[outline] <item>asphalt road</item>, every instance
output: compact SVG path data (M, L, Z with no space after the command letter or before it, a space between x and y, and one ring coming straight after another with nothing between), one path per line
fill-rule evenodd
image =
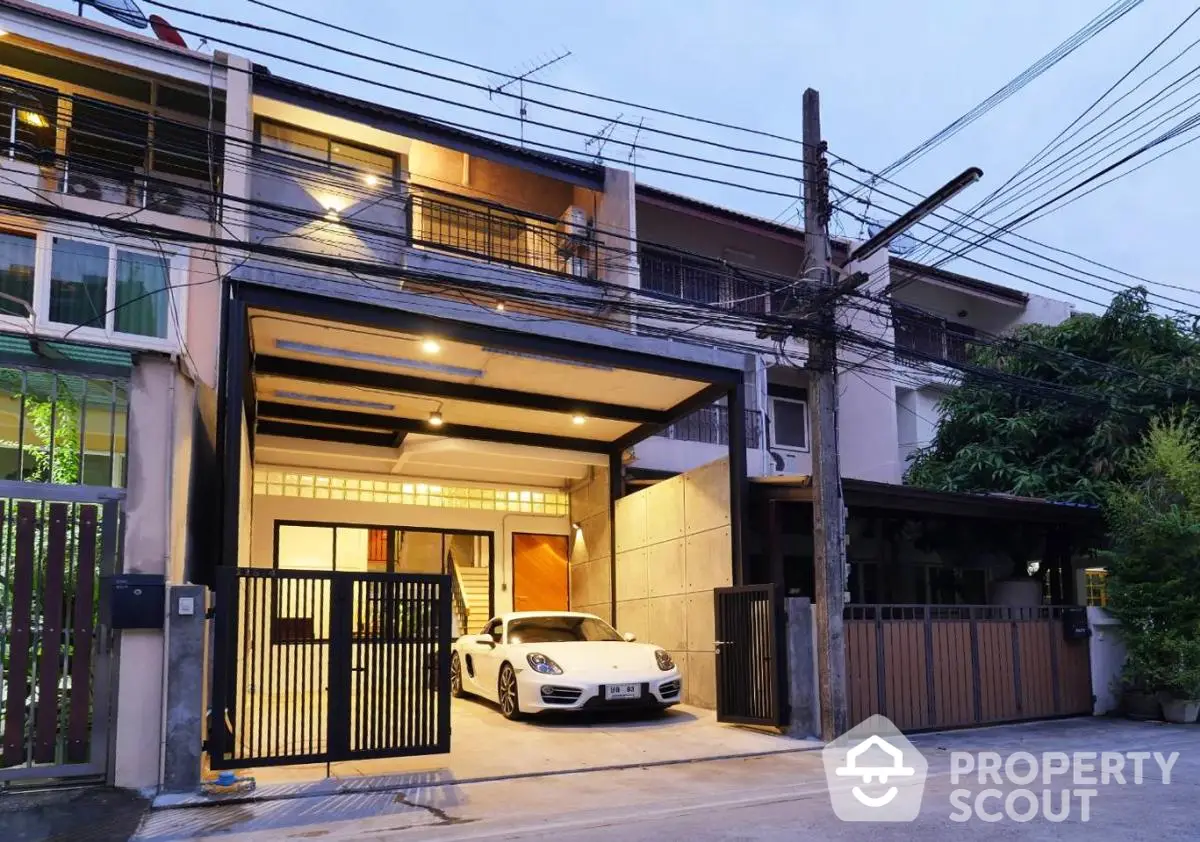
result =
M1200 726L1172 726L1114 720L1076 719L919 737L914 740L930 765L920 812L915 822L895 825L844 823L834 815L820 753L812 751L757 757L468 784L456 784L328 798L150 813L134 842L168 842L205 839L215 842L465 842L469 840L618 840L622 842L692 840L905 839L942 840L1045 839L1066 840L1153 839L1159 842L1200 839ZM1021 787L1041 791L1041 780L1027 786L981 784L964 775L956 783L951 776L953 752L997 752L1005 756L1021 751L1039 755L1043 752L1178 752L1167 785L1153 760L1145 761L1143 783L1097 783L1086 822L1076 800L1066 821L1052 822L1040 816L1023 823L1010 820L954 822L950 814L960 811L950 799L955 790L999 789L984 805L993 814L1008 793Z

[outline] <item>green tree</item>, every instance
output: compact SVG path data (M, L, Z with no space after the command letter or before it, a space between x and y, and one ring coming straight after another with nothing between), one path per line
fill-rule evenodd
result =
M933 442L914 456L905 479L911 484L938 490L964 492L998 492L1050 499L1100 504L1108 484L1128 479L1130 463L1152 420L1200 402L1200 332L1195 324L1157 315L1151 309L1144 289L1119 293L1103 315L1079 314L1056 326L1023 325L1011 337L972 348L971 362L978 370L967 373L941 404L942 419Z
M1130 464L1128 480L1109 486L1105 509L1110 528L1111 548L1101 554L1107 566L1108 610L1120 621L1128 655L1124 680L1132 686L1153 691L1164 690L1180 698L1200 698L1200 428L1191 420L1179 415L1171 420L1153 422L1142 446L1138 448Z

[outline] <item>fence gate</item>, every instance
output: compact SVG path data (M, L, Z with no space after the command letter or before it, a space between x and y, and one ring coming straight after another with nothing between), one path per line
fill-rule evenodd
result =
M846 608L845 632L850 719L857 723L876 713L889 717L901 730L929 730L1092 713L1093 705L1088 640L1064 639L1062 606L1010 607L1001 606L851 605Z
M340 761L449 752L450 736L449 658L451 626L451 584L448 576L227 568L217 574L212 712L207 746L212 769Z
M0 781L103 776L107 771L111 637L101 625L101 577L115 572L120 518L119 490L25 484L16 492L21 496L0 498L0 766Z
M721 588L714 589L716 651L717 721L746 724L779 725L785 712L780 695L785 684L781 675L782 661L778 654L781 650L777 636L780 625L778 621L780 607L773 584Z

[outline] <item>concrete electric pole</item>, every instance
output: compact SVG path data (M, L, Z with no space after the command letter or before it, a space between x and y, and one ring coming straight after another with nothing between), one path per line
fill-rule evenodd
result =
M809 88L803 94L803 189L805 213L805 252L804 277L818 286L808 356L813 506L814 584L821 739L829 741L849 730L844 627L844 611L847 599L846 510L843 499L838 443L836 312L838 300L867 281L867 276L853 270L853 264L888 246L889 241L983 176L978 168L969 169L852 250L843 271L832 265L828 225L832 210L829 198L829 174L821 132L819 93Z

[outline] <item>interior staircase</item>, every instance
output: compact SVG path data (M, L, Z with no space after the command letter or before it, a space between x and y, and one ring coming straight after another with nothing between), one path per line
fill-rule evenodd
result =
M455 562L454 571L464 598L467 615L467 627L464 634L479 634L489 620L489 567L463 566Z

